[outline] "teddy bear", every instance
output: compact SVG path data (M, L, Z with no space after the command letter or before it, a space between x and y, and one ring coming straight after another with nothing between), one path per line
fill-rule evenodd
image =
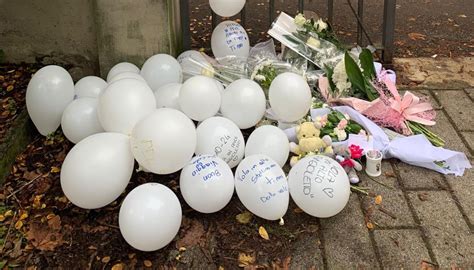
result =
M290 142L290 151L295 154L297 154L290 159L290 165L294 166L299 160L307 155L324 154L332 156L333 152L332 145L332 140L329 135L327 135L320 139L320 127L318 123L308 122L304 122L296 127L296 131L298 143Z
M359 183L360 180L356 172L362 170L362 165L355 159L360 159L362 156L362 150L359 146L355 145L350 145L349 147L345 146L337 147L335 149L335 160L339 162L339 163L344 169L349 177L349 181L353 184Z

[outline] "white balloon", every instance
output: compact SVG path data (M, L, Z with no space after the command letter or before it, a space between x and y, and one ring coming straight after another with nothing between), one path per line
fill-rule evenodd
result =
M128 184L133 172L134 162L133 156L130 150L130 142L128 137L122 134L116 133L98 133L90 136L81 141L73 147L67 155L64 161L61 169L60 180L62 189L67 198L74 204L79 207L87 209L94 209L102 207L112 202L119 197Z
M284 122L292 122L297 121L306 116L311 106L312 98L310 87L303 77L294 73L286 72L277 76L272 82L269 89L269 101L272 109L278 118Z
M213 67L207 60L200 52L193 50L189 50L180 54L177 58L177 60L180 64L182 69L184 80L186 80L196 75L201 75L207 68L209 69Z
M105 131L117 132L129 135L137 122L144 117L152 112L156 109L156 101L153 93L146 83L133 79L123 79L110 84L99 98L98 113L99 120Z
M84 97L75 100L69 104L64 111L62 116L61 125L64 134L68 140L76 144L83 139L93 134L99 133L104 131L98 119L97 112L98 101L96 98Z
M273 159L280 167L284 166L288 158L289 154L289 141L287 136L280 128L270 125L264 125L254 130L250 135L247 141L245 149L245 157L257 154L263 154Z
M230 55L242 57L246 58L249 54L250 49L249 40L248 36L244 28L239 24L233 21L224 21L217 25L212 34L211 39L211 46L213 54L217 58L221 58Z
M240 79L229 84L224 92L222 99L221 109L220 109L223 115L231 120L239 126L239 128L244 129L252 127L256 125L261 120L265 113L266 107L266 100L265 95L261 87L254 81L247 79Z
M175 58L167 54L156 54L146 60L142 67L140 74L147 82L152 89L157 89L160 87L169 83L181 83L183 79L181 66Z
M237 194L240 200L249 211L262 218L269 220L276 220L282 218L287 211L289 202L288 183L285 175L282 169L277 163L267 156L263 155L252 155L244 159L237 168L235 174L235 186Z
M183 197L190 207L199 212L204 213L213 213L219 211L227 205L231 199L234 191L234 177L230 168L226 162L219 158L213 155L200 155L193 158L182 170L180 176L180 189Z
M107 82L110 82L110 79L118 74L125 72L127 72L140 73L140 69L135 65L131 63L126 62L122 62L113 66L110 70L107 76Z
M299 207L305 212L313 216L321 218L325 218L333 216L342 211L349 199L350 193L350 185L348 177L341 165L331 158L321 155L308 156L299 161L291 168L288 179L291 197Z
M195 76L185 81L181 88L179 96L179 105L182 111L190 118L197 121L202 121L217 114L221 105L221 97L220 90L214 79L204 76Z
M114 82L118 81L122 79L135 79L146 83L145 79L138 73L132 72L122 72L120 73L115 75L110 78L109 83L110 84Z
M180 91L182 84L178 83L171 83L163 86L155 90L154 93L156 101L157 108L170 108L180 110L179 101L179 97Z
M126 197L122 203L119 214L119 227L122 235L128 244L137 249L143 251L154 251L162 248L169 244L177 234L181 225L182 213L180 202L172 190L165 186L157 183L147 183L134 188Z
M197 130L197 141L196 154L207 154L216 155L227 163L232 168L238 165L244 156L245 144L242 133L238 127L230 120L222 117L213 117L207 119L198 125Z
M100 94L107 86L107 82L105 82L102 78L95 76L86 76L78 81L75 85L75 94L77 98L88 97L97 98Z
M234 0L230 1L226 0L209 0L209 3L211 8L214 12L220 16L225 17L231 17L235 15L240 12L245 5L246 1L244 0Z
M168 108L159 108L136 124L132 132L131 139L132 151L136 159L141 166L150 171L157 174L167 174L175 172L184 167L191 159L196 148L196 130L193 122L181 112L177 110Z
M74 86L72 78L68 72L63 68L55 65L51 65L42 68L34 74L28 85L26 95L26 104L29 115L39 132L45 136L55 131L60 126L62 114L67 105L74 99Z

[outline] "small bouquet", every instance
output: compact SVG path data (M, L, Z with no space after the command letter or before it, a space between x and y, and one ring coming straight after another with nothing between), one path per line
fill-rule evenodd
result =
M273 24L268 32L270 36L276 39L314 64L321 69L334 68L337 63L344 57L344 52L343 47L333 32L330 25L321 19L317 21L307 19L300 13L294 18L283 12L282 12Z
M335 110L331 110L330 113L321 116L317 116L314 121L320 128L320 137L324 137L325 135L329 135L334 142L339 142L343 141L347 139L349 134L367 135L367 134L363 127L356 122L352 120L348 114L344 114L340 112Z

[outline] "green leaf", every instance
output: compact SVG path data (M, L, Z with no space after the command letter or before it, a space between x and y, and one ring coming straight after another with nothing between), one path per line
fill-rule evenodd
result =
M373 57L371 51L365 48L363 48L361 54L360 52L359 58L363 71L364 76L370 80L372 80L376 78L376 73L373 61Z
M324 70L325 68L326 74L328 79L331 92L334 92L336 90L336 86L333 81L333 75L334 71L333 68L329 67L328 65L324 65Z
M301 44L301 41L297 39L292 35L287 34L283 36L289 41L295 45L297 45Z
M345 67L348 78L351 83L356 89L365 93L366 92L365 85L365 81L361 71L357 64L351 56L346 51L344 60L345 62Z

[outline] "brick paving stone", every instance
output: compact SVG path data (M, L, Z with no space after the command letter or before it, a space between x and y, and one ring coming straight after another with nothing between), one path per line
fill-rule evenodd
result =
M321 249L319 248L322 244L319 238L315 232L295 241L292 245L297 248L292 252L291 258L290 269L324 269L322 254Z
M413 93L417 96L421 98L423 97L427 97L431 104L432 104L433 108L437 110L442 108L441 104L435 99L433 97L428 90L407 90ZM404 90L403 93L405 92Z
M474 225L474 173L473 169L469 169L471 170L466 170L462 177L458 177L450 175L446 177L452 189L462 208L470 221L471 225Z
M402 183L407 190L411 190L416 189L418 190L423 189L438 189L440 188L445 189L446 185L441 174L437 172L427 169L419 167L409 165L405 163L399 161L394 163L400 175Z
M374 202L374 198L370 196L361 196L364 210L372 222L380 227L409 226L416 226L402 191L398 185L396 177L391 165L390 162L384 161L382 164L382 175L373 179L394 188L391 189L373 181L364 173L360 173L361 182L361 186L369 187L371 192L382 196L382 204L376 206Z
M421 225L425 230L433 251L441 268L445 268L454 266L465 267L474 266L474 237L454 202L449 192L443 191L422 191L420 192L409 192L408 194L411 202L420 220Z
M473 152L474 150L474 132L462 132L462 135L467 143L469 147Z
M461 139L456 132L443 111L438 111L436 121L436 125L429 128L434 132L444 139L446 142L445 148L452 150L459 151L464 153L468 156L471 156L467 148L463 143Z
M474 106L474 104L464 91L435 91L436 94L442 105L446 111L453 120L457 127L461 130L474 130L474 112L472 109Z
M333 217L321 220L325 251L329 269L352 269L356 268L371 269L379 268L375 255L361 209L360 208L359 200L356 194L352 194L348 204L342 212Z
M470 89L465 89L465 91L471 98L472 99L474 100L474 88L468 88Z
M428 251L421 237L419 230L416 229L412 230L374 230L374 236L379 252L384 269L419 269L422 261L431 261Z

